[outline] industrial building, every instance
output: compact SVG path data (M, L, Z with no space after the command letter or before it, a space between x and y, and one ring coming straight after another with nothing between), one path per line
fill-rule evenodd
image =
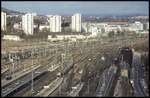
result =
M6 27L7 23L6 18L6 13L2 12L1 13L1 30L6 31Z
M34 14L30 13L23 15L22 18L22 28L25 34L28 35L33 35L34 31L34 20L33 22L34 18Z
M75 32L81 32L81 14L77 13L73 15L72 18L72 31Z
M50 32L61 32L61 16L57 15L53 15L55 16L50 16L49 19L50 28Z
M87 36L79 34L75 34L77 35L56 35L56 37L52 37L52 35L48 35L48 40L53 41L63 41L67 40L70 41L74 41L79 40L86 39Z

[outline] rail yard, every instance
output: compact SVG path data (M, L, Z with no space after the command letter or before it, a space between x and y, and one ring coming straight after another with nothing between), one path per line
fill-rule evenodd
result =
M136 42L140 40L150 40L146 37L136 37L132 36L127 38L123 37L124 38L118 38L98 40L84 40L73 42L67 42L51 43L47 41L39 43L40 42L28 43L20 46L16 45L6 46L2 45L1 69L1 85L2 91L1 93L2 97L11 96L9 97L24 96L38 96L42 97L51 96L106 96L115 95L110 92L114 92L116 97L119 91L115 88L113 83L117 84L117 81L122 81L118 79L118 78L122 71L119 64L124 61L130 64L132 63L127 61L128 58L123 55L120 56L118 47L127 47L136 49ZM132 87L135 92L135 96L138 96L136 90L143 96L150 96L146 93L147 89L141 90L143 88L140 82L136 83L137 76L133 75L134 77L135 85L140 85L140 88ZM139 71L135 64L135 61L132 61L137 71ZM114 62L117 57L118 63ZM125 79L130 81L130 78L126 79ZM3 42L6 43L8 42Z

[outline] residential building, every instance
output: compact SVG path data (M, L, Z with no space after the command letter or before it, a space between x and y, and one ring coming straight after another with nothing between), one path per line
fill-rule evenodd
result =
M36 13L32 13L33 16L37 16L37 14Z
M92 28L92 37L96 37L97 36L99 32L98 27L94 26Z
M90 23L89 22L85 22L81 24L83 25L81 26L83 30L83 32L91 32L90 25Z
M105 33L105 31L107 31L108 28L107 28L108 27L108 25L104 23L86 23L86 22L85 23L82 23L82 28L85 32L91 32L91 33L94 33L95 32L95 29L97 33ZM107 28L107 29L106 29Z
M45 29L48 30L50 29L50 25L46 24L40 24L39 29L41 31Z
M109 32L114 31L116 33L118 31L122 31L122 29L120 25L107 25L106 29L105 27L106 32Z
M149 28L149 22L143 24L143 28L144 30L148 30Z
M34 20L33 22L34 15L31 13L29 13L22 16L22 28L24 31L26 35L33 35L34 31Z
M38 28L38 24L34 24L33 28L34 26L34 30L36 28Z
M141 22L137 21L131 24L130 25L130 31L137 31L135 32L142 30L143 30L143 24Z
M73 15L72 18L72 31L75 32L81 32L81 14L77 13Z
M50 32L61 32L61 16L57 15L53 15L55 16L50 16L49 19L50 28Z
M16 23L13 25L14 29L21 29L21 23Z
M5 12L1 12L1 29L2 31L6 31L7 20L6 19L6 13Z
M149 29L149 22L147 22L147 27L146 27L148 31Z

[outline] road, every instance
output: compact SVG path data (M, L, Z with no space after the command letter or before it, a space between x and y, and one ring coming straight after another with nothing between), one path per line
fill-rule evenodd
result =
M2 88L2 96L7 96L12 93L17 89L18 89L22 86L29 82L30 80L31 82L31 77L32 79L31 74L30 74L26 75L27 76L20 78L22 79L17 80L12 84L4 88ZM34 73L34 77L36 77L40 75L41 73L46 72L47 69L43 67L41 68L35 71L37 72Z
M144 71L141 64L141 60L140 55L137 55L134 53L132 66L134 67L133 74L132 72L133 76L133 83L134 85L133 86L135 90L134 89L134 93L135 91L134 96L139 97L143 97L148 96L148 94L145 89L141 84L141 80L144 79Z
M99 81L99 83L98 87L96 91L96 96L100 96L98 97L103 96L108 96L109 93L112 86L113 80L114 80L114 76L116 72L116 67L115 66L111 66L111 67L105 70L102 75Z

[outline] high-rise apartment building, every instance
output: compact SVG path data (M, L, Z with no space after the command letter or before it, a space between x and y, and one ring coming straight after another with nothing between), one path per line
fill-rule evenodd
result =
M6 22L6 17L7 19L6 14L5 12L1 12L1 29L2 31L6 31L6 25L7 23Z
M50 28L50 32L61 32L61 16L57 15L53 15L55 16L50 16L49 18Z
M34 21L33 23L34 15L31 13L29 13L22 16L22 29L23 29L25 34L28 35L33 35L34 31Z
M75 32L81 32L81 14L77 13L73 15L72 18L72 31Z

